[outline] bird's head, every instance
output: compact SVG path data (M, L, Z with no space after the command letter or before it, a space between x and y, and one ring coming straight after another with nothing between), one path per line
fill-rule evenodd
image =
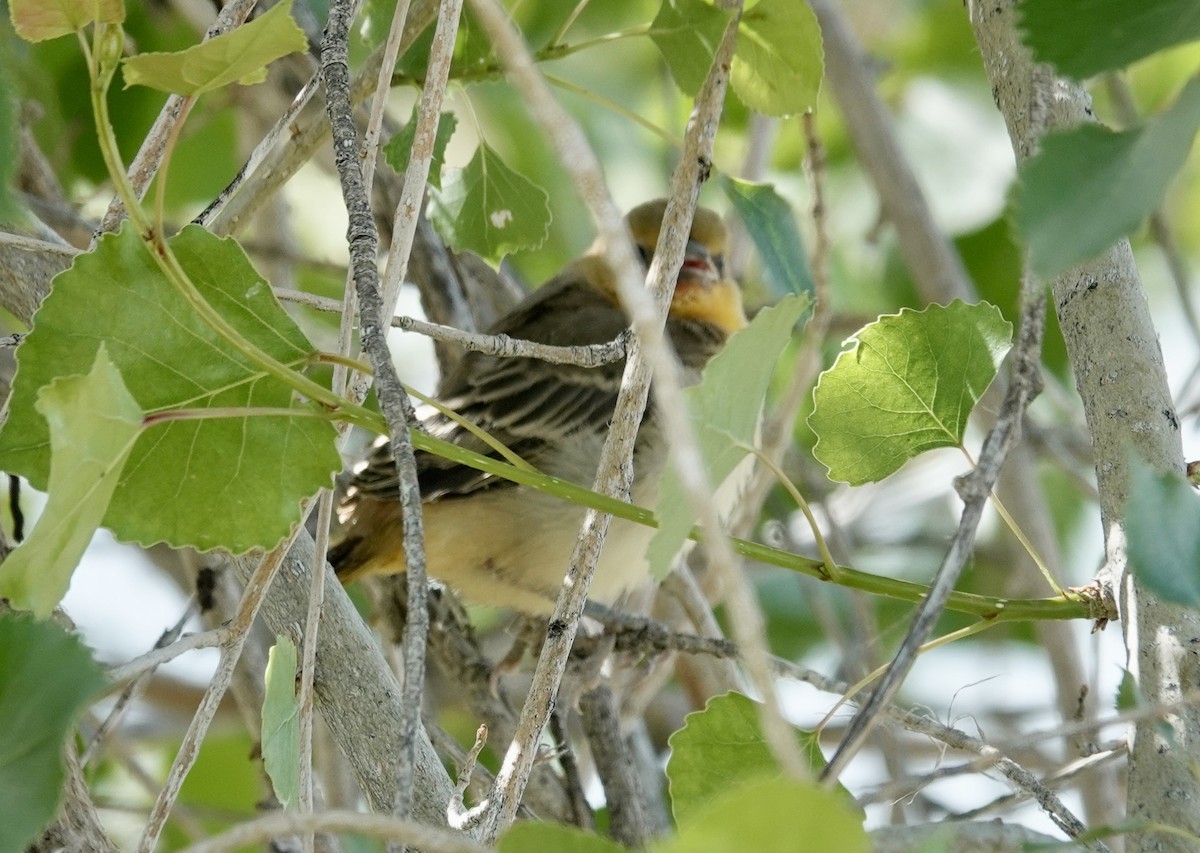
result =
M704 207L696 207L683 262L678 276L670 310L671 316L703 320L715 324L730 334L746 325L740 289L725 273L725 252L729 238L724 223L714 211ZM667 199L657 199L634 208L627 216L627 222L637 250L648 268L657 245L667 204Z

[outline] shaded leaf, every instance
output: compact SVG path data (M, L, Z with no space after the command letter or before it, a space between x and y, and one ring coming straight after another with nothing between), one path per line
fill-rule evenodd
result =
M60 377L39 391L35 407L48 423L51 457L47 504L29 538L0 565L0 595L9 598L17 608L32 610L40 618L48 617L67 591L72 574L106 512L125 463L141 429L142 413L101 343L89 375Z
M1163 49L1200 38L1200 6L1192 0L1080 0L1022 0L1020 7L1022 27L1025 31L1025 40L1039 62L1051 63L1064 75L1081 79L1122 67Z
M1140 583L1155 595L1167 601L1200 610L1200 498L1186 481L1176 474L1160 474L1139 462L1132 466L1129 498L1126 510L1126 532L1129 563Z
M790 339L795 325L811 304L807 297L794 294L759 312L749 326L735 334L721 352L710 361L699 385L686 391L690 413L712 487L718 487L746 455L745 447L754 445L759 413L779 356ZM664 578L696 520L678 477L670 465L664 476L655 512L660 524L648 548L647 556L655 577Z
M684 94L693 97L698 93L712 63L718 45L729 20L729 13L701 0L664 0L651 26L650 37L662 55L676 83Z
M1034 271L1049 278L1096 255L1140 224L1160 203L1168 185L1185 162L1200 124L1200 76L1191 80L1170 109L1137 129L1115 133L1093 124L1046 136L1039 153L1023 164L1015 196L1017 223L1030 252Z
M548 233L550 214L546 192L506 165L495 151L481 142L470 162L464 169L447 170L442 187L430 191L430 217L442 237L457 251L470 250L490 259L498 259L508 253L541 245Z
M299 802L299 778L300 748L299 706L296 693L297 663L297 648L288 637L280 635L270 650L265 676L266 685L262 714L262 752L264 765L277 799L284 809L293 807Z
M403 176L406 172L415 138L419 105L415 105L409 121L383 148L384 158L394 171ZM428 181L433 187L440 188L445 149L456 128L457 120L453 113L441 113L439 118L433 143L432 157L429 170Z
M162 91L185 95L197 95L235 83L248 85L262 82L266 77L266 66L280 57L307 49L308 39L290 15L292 0L283 0L256 19L233 30L181 51L146 53L126 58L123 62L125 86L143 85Z
M81 641L53 622L35 620L24 614L0 613L0 791L0 851L21 851L55 815L64 782L63 747L77 715L105 684L105 676Z
M733 90L745 105L766 115L781 116L803 113L815 108L824 68L821 34L815 14L807 3L790 0L762 0L746 10L740 23L730 81Z
M969 414L992 381L1011 344L1012 327L995 307L985 303L970 305L957 300L948 306L932 305L921 311L903 309L899 314L887 315L862 329L848 341L850 348L839 355L832 367L821 375L814 393L815 408L807 421L817 437L813 455L829 469L830 479L856 485L879 480L897 471L904 462L932 448L960 446Z
M773 185L752 183L726 177L721 180L721 184L758 251L768 278L775 285L776 293L805 293L812 297L814 286L799 228L789 203L778 194Z
M70 34L96 22L119 24L125 19L123 0L9 0L9 10L14 28L20 37L31 42L39 42Z
M279 407L295 410L296 418L272 415L160 421L145 429L132 451L103 523L121 538L148 545L160 541L205 549L221 546L237 552L274 545L297 523L300 500L328 484L342 465L334 444L335 430L311 404L294 400L291 387L269 376L204 323L160 271L133 228L105 236L94 251L78 257L71 268L59 276L35 317L34 328L19 348L9 418L0 432L0 467L27 477L35 488L46 489L51 451L46 423L32 408L37 392L56 377L86 372L96 357L101 329L111 358L134 399L152 420L180 409ZM233 239L221 239L191 225L169 241L182 265L207 301L247 339L284 364L303 367L314 351Z

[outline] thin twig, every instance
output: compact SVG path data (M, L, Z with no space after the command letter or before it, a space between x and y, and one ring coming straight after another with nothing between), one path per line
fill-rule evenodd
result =
M405 315L392 317L391 326L401 330L425 335L436 340L459 345L466 349L503 358L535 358L546 362L592 368L619 361L626 356L628 333L623 333L610 342L590 345L558 346L514 338L504 334L492 335L468 332L449 326L424 321ZM323 311L341 312L344 306L342 302L302 291L276 288L274 292L277 298Z
M235 181L240 185L226 190L212 209L206 211L196 220L217 234L227 234L235 232L252 219L265 203L308 161L327 138L330 123L324 111L315 111L306 116L297 114L300 109L292 109L276 123L269 135L272 140L285 139L288 143L283 145L261 143ZM407 49L433 20L437 10L437 0L412 0L400 52ZM350 95L353 103L359 103L373 91L377 75L382 63L384 47L380 47L365 60L351 87ZM305 93L310 96L309 87L316 89L316 78L305 87Z
M85 767L103 744L108 735L113 731L134 699L140 696L150 677L159 664L155 664L142 670L122 691L114 705L93 736L78 760L80 767ZM193 600L189 600L188 605L181 616L174 625L163 633L155 644L155 650L166 648L178 641L185 625L193 614Z
M1020 789L1028 791L1038 802L1056 824L1074 838L1086 832L1086 827L1034 774L1008 757L1003 750L957 729L920 715L900 709L889 703L881 706L879 717L912 732L928 736L953 748L973 753L980 756L979 770L993 766ZM849 685L783 659L773 659L773 666L780 675L800 680L826 692L843 696L849 689ZM1103 844L1094 841L1092 850L1108 850Z
M137 848L140 853L151 853L156 846L172 807L179 794L183 783L198 755L200 745L232 680L235 668L260 606L283 559L287 548L287 544L278 547L262 560L247 583L236 615L229 625L229 641L222 649L221 661L191 722L168 774L167 779L156 800Z
M184 849L183 853L224 853L289 835L310 832L349 833L407 843L429 853L485 853L489 850L460 833L434 828L412 820L402 820L395 817L343 810L332 810L305 815L295 812L274 812L239 825L222 834Z
M428 625L425 601L427 586L420 490L409 424L416 422L412 406L397 375L386 342L387 321L380 290L376 258L378 236L358 157L359 150L350 97L349 52L348 45L352 0L336 0L330 6L329 19L321 49L321 69L333 138L335 158L349 219L348 242L360 310L361 343L374 371L377 395L388 426L390 442L399 477L398 496L402 507L403 537L409 595L416 604L410 610L405 629L405 673L402 706L406 712L401 737L405 753L398 766L399 783L394 804L394 814L401 819L411 814L420 716L420 698L424 680L424 655Z
M193 634L185 634L169 644L154 649L124 664L110 668L108 675L114 687L155 669L162 664L193 650L223 645L228 640L229 630L227 626Z

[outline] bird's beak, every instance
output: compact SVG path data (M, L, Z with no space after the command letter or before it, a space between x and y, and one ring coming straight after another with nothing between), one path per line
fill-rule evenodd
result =
M678 283L683 284L695 284L705 286L712 285L720 279L720 273L708 249L702 244L694 240L689 240L686 246L684 260L679 274Z

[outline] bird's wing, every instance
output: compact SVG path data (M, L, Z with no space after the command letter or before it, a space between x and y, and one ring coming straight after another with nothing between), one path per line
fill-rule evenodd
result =
M553 448L581 431L605 431L614 408L624 362L617 362L593 368L551 364L532 358L502 358L471 352L444 384L439 398L447 407L477 425L534 466L554 475ZM489 332L559 346L598 344L614 340L627 326L625 316L611 300L584 279L585 268L575 265L545 284ZM479 489L512 485L507 481L432 454L417 453L418 473L423 500L470 493ZM378 446L365 468L357 473L349 498L396 495L397 477L389 445ZM477 437L441 412L430 412L421 425L431 434L487 456L499 455Z

